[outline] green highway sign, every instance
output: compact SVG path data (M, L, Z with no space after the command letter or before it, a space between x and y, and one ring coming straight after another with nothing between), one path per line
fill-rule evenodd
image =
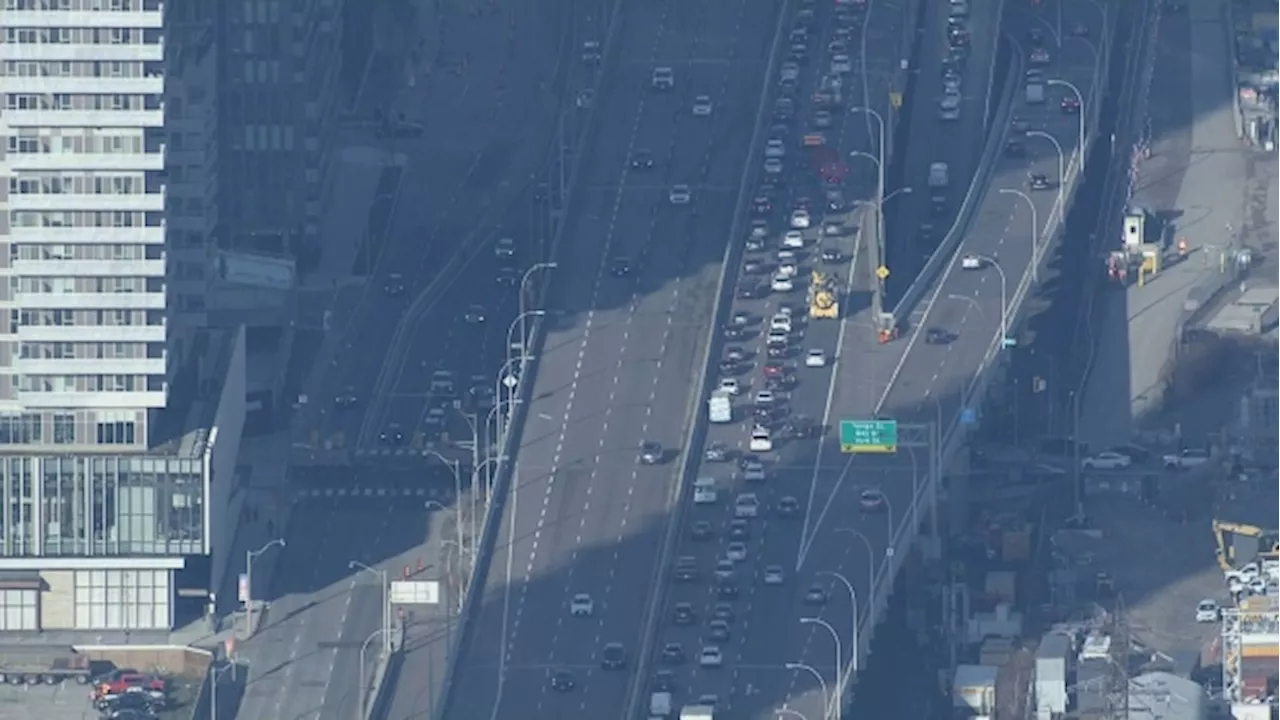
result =
M841 453L896 453L898 444L897 420L841 420L839 426Z

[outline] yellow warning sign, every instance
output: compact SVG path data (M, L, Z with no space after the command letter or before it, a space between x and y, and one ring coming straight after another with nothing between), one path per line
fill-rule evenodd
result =
M895 92L890 92L890 100L891 106L895 109L901 108L903 103L903 96L901 92Z
M876 269L876 276L881 280L885 280L890 276L890 272L887 267L882 265Z

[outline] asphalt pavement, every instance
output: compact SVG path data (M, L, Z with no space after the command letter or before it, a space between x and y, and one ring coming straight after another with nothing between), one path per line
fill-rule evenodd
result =
M682 453L696 399L689 394L705 349L728 232L740 188L743 162L757 113L759 86L775 28L775 8L741 1L727 6L668 4L625 7L613 48L615 72L595 100L599 135L587 152L558 262L542 352L485 594L461 658L446 714L450 717L622 717L630 674L600 668L605 644L621 642L629 665L634 665ZM570 597L579 592L591 594L594 613L588 618L569 618ZM642 439L663 444L662 461L652 466L638 463ZM562 694L550 689L549 678L556 669L572 673L576 688ZM650 87L655 67L671 67L675 86L665 91ZM673 204L670 195L674 185L689 186L689 204ZM709 96L710 114L694 115L695 98Z

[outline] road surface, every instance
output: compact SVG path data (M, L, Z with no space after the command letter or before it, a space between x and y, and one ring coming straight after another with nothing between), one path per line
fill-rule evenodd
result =
M665 4L626 7L614 47L616 72L595 102L600 135L586 156L578 194L560 255L550 319L497 546L481 606L458 669L447 712L449 718L542 716L591 718L621 717L630 674L600 669L604 644L620 641L632 665L641 640L644 615L694 400L690 397L710 326L718 277L758 100L759 85L775 27L773 6L738 1L727 5ZM638 448L643 439L661 442L667 452L658 466L638 465ZM575 593L590 593L596 610L591 618L569 618L569 600ZM676 87L663 93L650 89L651 70L660 65L673 68ZM556 669L572 672L577 688L562 694L549 689L548 677ZM672 206L667 195L674 184L689 184L693 200L688 206ZM709 95L714 108L708 118L693 115L694 98ZM647 155L655 162L653 168L631 168L631 160ZM615 260L625 257L630 272L615 276Z

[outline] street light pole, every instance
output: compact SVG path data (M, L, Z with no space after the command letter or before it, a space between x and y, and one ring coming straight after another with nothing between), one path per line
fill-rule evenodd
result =
M381 621L382 643L382 649L385 657L389 657L391 650L390 623L390 584L387 570L377 569L358 561L353 560L348 563L349 569L358 570L369 573L378 578L382 586L382 616Z
M978 258L989 264L996 269L1000 278L1000 290L1001 294L1000 309L1000 322L1001 342L1002 348L1008 337L1007 314L1008 309L1007 302L1007 277L1001 265L994 257L982 255L974 255Z
M877 235L878 257L883 258L885 254L885 245L883 207L886 198L886 190L884 171L886 148L885 122L882 116L874 109L864 106L851 108L850 113L863 113L877 121L878 145L876 164L877 168ZM864 83L864 94L867 89ZM863 35L865 44L865 29Z
M529 267L524 273L519 284L518 301L518 318L520 322L520 330L522 354L528 354L526 350L528 339L527 325L525 319L525 304L527 283L535 272L546 269L554 269L558 267L557 262L539 262Z
M851 674L855 676L859 669L859 606L856 590L851 582L842 574L835 571L823 570L817 572L816 575L834 578L844 586L850 598L851 606L851 640L852 646L850 662Z
M1046 84L1053 86L1066 87L1074 94L1079 105L1078 122L1078 135L1077 152L1079 159L1079 169L1083 174L1085 166L1085 148L1087 107L1084 96L1076 85L1070 81L1058 79L1049 79ZM1095 62L1097 57L1095 53Z
M513 344L512 341L514 332L518 325L523 331L525 319L530 316L542 316L546 314L544 310L535 309L520 312L512 321L509 326L506 336L506 353L509 358ZM520 350L520 357L522 360L527 359L529 355L526 347L524 343L526 338L522 336Z
M1057 210L1060 215L1066 210L1063 206L1064 198L1065 172L1065 157L1061 146L1058 140L1053 136L1043 131L1037 130L1031 130L1026 133L1028 137L1039 137L1048 140L1054 147L1058 156L1058 175ZM1046 225L1052 220L1052 211Z
M370 643L374 638L386 634L386 627L374 631L363 641L359 655L359 678L357 712L356 720L364 720L368 697L368 692L366 676L366 652Z
M450 471L454 480L454 511L457 541L460 547L465 547L464 536L464 522L461 511L462 490L460 469L458 461L447 458L435 450L430 450L425 453L434 457L443 463Z
M868 584L871 601L869 607L874 610L876 599L876 555L873 547L868 538L861 532L855 529L848 527L841 527L833 530L833 532L841 532L850 534L861 540L866 549L868 558Z
M255 618L253 596L253 561L273 547L278 546L282 548L286 546L286 541L282 538L276 538L266 543L258 549L246 552L245 592L246 618L245 639L251 638L255 631L254 618Z
M835 649L835 682L833 703L835 708L834 715L836 720L842 720L842 712L843 696L841 692L841 686L843 674L842 650L839 635L831 625L823 619L815 617L802 617L799 621L803 624L815 624L823 626L829 633L834 641Z
M1020 190L1014 189L1003 188L998 190L1002 194L1009 194L1018 196L1026 202L1030 209L1032 230L1031 238L1032 250L1032 273L1033 281L1038 283L1039 236L1038 212L1035 204L1027 193Z
M876 322L877 329L879 329L880 318L883 313L883 282L876 273L883 263L883 177L884 173L880 158L867 152L859 151L853 151L848 154L850 158L861 157L871 161L875 164L880 186L877 192L878 198L874 204L876 215L876 242L872 244L875 251L874 256L868 264L873 275L872 312Z
M806 672L815 678L818 683L822 693L824 701L824 718L828 715L825 710L830 704L831 700L826 682L818 670L808 664L800 663L788 663L784 666L791 672L800 671Z
M233 673L233 681L237 668L237 664L233 659L224 664L211 666L210 671L209 696L210 696L210 720L218 720L219 716L217 701L218 701L218 691L217 686L220 676L229 671Z

